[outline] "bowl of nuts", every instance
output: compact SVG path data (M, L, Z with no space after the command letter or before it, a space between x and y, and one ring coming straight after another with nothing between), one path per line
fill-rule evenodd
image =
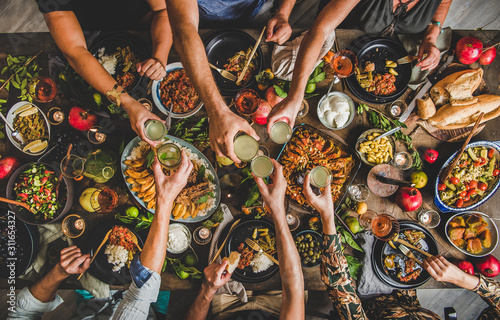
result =
M370 166L374 166L378 164L389 163L392 159L394 155L395 144L394 140L392 136L383 137L379 139L376 138L386 132L381 129L370 129L361 134L356 143L356 151L364 163Z

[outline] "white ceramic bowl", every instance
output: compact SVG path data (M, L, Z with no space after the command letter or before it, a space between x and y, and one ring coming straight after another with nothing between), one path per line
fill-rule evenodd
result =
M51 127L46 116L41 109L34 104L27 101L22 101L13 105L8 112L6 118L9 123L12 125L16 116L16 111L20 108L25 106L29 104L37 108L39 113L43 116L47 130L48 137L47 141L51 140L50 139L51 133ZM6 132L6 136L7 135L11 143L18 149L27 155L36 156L43 154L48 148L45 149L37 153L32 153L28 151L27 152L23 151L23 146L18 142L12 138L12 131L5 125Z
M326 127L332 130L340 130L345 128L350 125L353 120L355 116L355 105L353 100L347 95L341 92L334 91L329 93L328 98L330 97L337 96L343 98L348 101L350 114L347 121L343 126L339 127L335 127L328 123L326 121L323 117L319 116L320 113L322 113L320 109L322 104L325 102L326 104L327 95L324 95L319 102L317 107L317 111L318 117L321 123Z
M192 236L190 231L184 224L178 223L172 223L174 224L170 224L169 231L169 244L167 247L167 251L173 254L180 254L184 252L189 248L192 241ZM170 244L170 237L173 232L182 232L186 235L187 239L187 245L177 250L174 250Z

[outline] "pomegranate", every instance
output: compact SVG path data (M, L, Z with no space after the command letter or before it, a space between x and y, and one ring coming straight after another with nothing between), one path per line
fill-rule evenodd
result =
M252 121L260 125L264 125L267 124L267 120L268 116L272 109L271 105L265 100L261 99L260 98L258 110L251 117Z
M455 265L460 269L465 272L469 274L474 275L474 268L471 262L463 260L458 260L454 262L454 266Z
M74 128L81 131L87 131L94 126L97 120L97 116L79 107L75 106L75 107L71 108L68 119L70 125Z
M272 86L268 88L265 93L265 98L269 103L272 107L273 107L284 99L280 97L276 94L276 90L275 90L274 86Z
M16 158L11 156L8 156L0 160L0 179L5 179L9 178L12 174L20 165L20 161Z
M403 187L399 188L396 194L396 203L403 211L410 212L416 210L421 207L422 201L422 196L419 190L415 188L411 187Z
M492 47L487 48L483 51L478 60L478 62L482 65L487 65L491 64L494 60L497 54L497 50L496 47L492 46Z
M457 42L456 49L456 54L460 62L464 64L471 64L478 60L482 52L483 45L481 41L473 36L468 36L461 39Z
M437 160L438 156L438 152L435 150L428 148L425 151L423 156L424 160L431 164L435 162Z
M489 255L482 258L475 263L475 266L478 272L487 277L493 277L497 276L500 272L500 263L494 256L490 255Z

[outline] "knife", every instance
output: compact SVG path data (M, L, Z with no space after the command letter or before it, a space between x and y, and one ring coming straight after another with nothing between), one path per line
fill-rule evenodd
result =
M375 176L377 180L383 183L388 184L406 187L412 187L416 185L412 183L407 181L399 180L391 178L386 177L379 174L376 174Z
M452 54L447 57L445 61L441 66L435 73L430 76L426 77L426 82L420 89L408 106L407 110L402 114L399 120L401 122L405 122L409 116L412 112L416 105L417 99L419 99L426 94L436 81L438 77L454 59L454 55Z

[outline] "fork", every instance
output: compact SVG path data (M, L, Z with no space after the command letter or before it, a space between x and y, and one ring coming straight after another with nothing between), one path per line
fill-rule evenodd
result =
M413 55L408 55L404 57L397 60L397 64L406 64L412 62L418 58L417 56ZM427 56L427 54L424 54L421 60L425 59Z
M248 238L245 239L246 244L250 246L253 250L264 253L266 256L279 266L279 262L273 256L262 250L262 249L257 243L252 240Z
M228 71L226 70L221 69L210 63L209 62L210 67L214 69L223 77L231 81L236 81L237 79L237 77Z
M420 263L418 264L422 264L422 261L416 258L416 257L411 250L407 248L407 247L400 243L398 247L403 254L408 257L415 260L416 261Z

